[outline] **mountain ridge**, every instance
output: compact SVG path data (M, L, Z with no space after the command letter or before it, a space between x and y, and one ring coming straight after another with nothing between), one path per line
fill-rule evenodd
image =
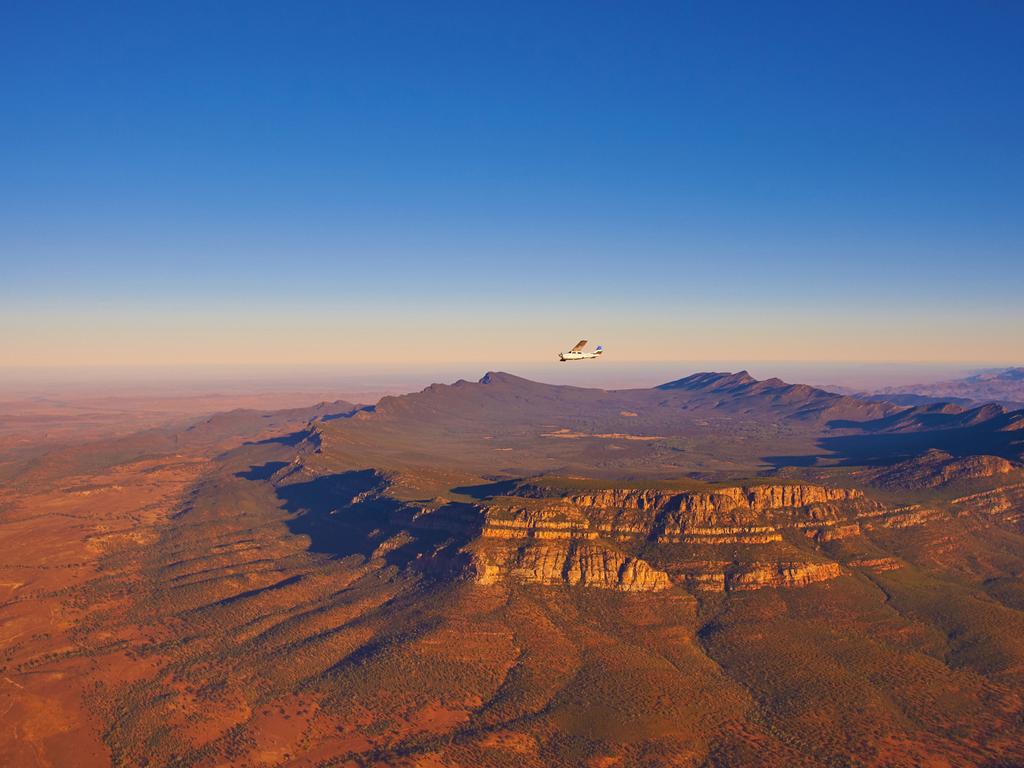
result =
M431 385L416 393L387 397L350 419L324 424L320 435L337 446L361 446L368 459L379 456L413 465L446 465L509 477L541 473L586 474L594 472L665 477L708 473L726 475L763 473L786 467L904 460L932 447L958 454L987 453L1018 461L1024 448L1011 434L1023 416L992 405L968 409L950 403L911 407L864 400L778 379L756 380L747 372L701 372L649 388L601 389L537 382L502 371L488 371L478 380Z

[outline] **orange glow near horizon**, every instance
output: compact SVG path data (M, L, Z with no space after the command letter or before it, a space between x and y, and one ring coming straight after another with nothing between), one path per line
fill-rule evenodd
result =
M410 314L381 323L373 313L245 313L191 311L178 314L137 310L116 312L43 313L9 310L0 313L0 367L187 365L358 365L415 366L477 361L533 363L546 361L583 336L606 347L608 361L625 362L691 360L941 363L980 362L1019 364L1024 357L1020 331L1003 317L915 317L883 315L856 317L849 313L735 311L725 316L693 312L658 315L643 309L632 315L620 309L613 318L591 309L571 317L550 313L519 317L512 311L481 318L474 311Z

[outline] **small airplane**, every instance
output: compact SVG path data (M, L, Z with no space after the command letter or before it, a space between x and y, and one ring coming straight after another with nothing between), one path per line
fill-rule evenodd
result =
M594 359L602 355L603 351L603 346L597 346L595 350L591 352L582 350L588 344L587 340L581 340L568 351L559 353L559 360L563 362L568 361L579 360Z

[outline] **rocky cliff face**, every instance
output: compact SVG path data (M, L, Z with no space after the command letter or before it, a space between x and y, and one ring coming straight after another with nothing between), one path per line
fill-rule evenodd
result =
M544 539L609 537L620 542L639 539L667 544L765 544L782 540L781 528L796 528L814 531L840 525L851 513L882 514L886 508L865 498L860 490L812 485L778 485L720 487L710 491L659 491L640 489L612 489L582 493L571 493L557 498L541 497L541 489L528 487L517 495L530 501L518 502L511 498L492 504L487 510L483 535L495 538L519 538Z
M940 502L940 506L883 503L855 489L800 483L725 486L699 490L624 488L562 492L536 485L518 486L510 496L497 496L481 504L483 522L472 550L475 579L482 584L513 583L560 584L630 591L662 590L673 586L695 592L726 592L768 588L795 588L837 578L853 569L888 570L902 567L897 560L859 555L845 562L842 552L860 553L871 550L864 538L932 523L957 514L985 514L1024 527L1024 482ZM901 472L927 465L941 476L952 472L1002 476L1010 462L983 457L963 460L932 452L916 463L886 470ZM850 566L848 571L833 556Z
M938 508L920 504L888 505L855 489L801 483L724 486L698 490L624 489L561 492L535 486L519 486L509 496L498 495L475 503L455 502L439 496L431 501L401 502L391 496L389 489L414 487L400 477L360 471L330 479L299 482L298 488L309 488L310 501L322 500L325 517L365 538L364 557L438 576L462 573L482 585L557 585L643 593L678 588L696 592L727 592L771 588L796 588L834 579L854 569L883 570L900 567L899 562L876 558L869 538L960 514L997 515L1011 524L1024 525L1024 482L943 501ZM953 458L932 456L928 459L948 467ZM295 494L285 487L281 492L287 500Z
M842 572L838 564L793 556L799 553L783 542L787 529L804 539L826 542L862 535L860 517L869 525L882 525L907 513L865 498L860 490L805 484L765 484L745 486L728 486L698 491L638 489L611 489L553 495L551 489L521 485L512 496L495 498L484 508L484 522L478 544L473 547L475 579L484 585L510 581L537 584L566 584L634 591L666 589L675 584L697 591L726 591L776 587L798 587L839 576ZM737 547L762 547L761 557L737 554ZM653 564L640 553L654 546L660 564Z
M725 589L729 591L736 590L751 590L767 587L795 587L804 586L817 582L833 579L841 575L841 569L838 563L788 562L765 563L755 562L725 576Z
M651 511L683 511L689 513L720 513L727 509L740 509L752 512L764 512L776 509L803 507L812 504L861 498L864 494L860 490L801 484L766 484L750 486L723 487L708 491L671 491L636 489L609 489L566 495L565 500L574 505L594 508ZM533 486L527 486L519 490L519 495L536 498L545 496L545 490Z
M507 578L528 584L582 586L633 592L657 591L672 587L667 573L653 568L643 559L628 556L605 545L594 543L563 542L531 544L518 548L508 547L488 547L477 551L473 561L477 583L487 585L496 584Z

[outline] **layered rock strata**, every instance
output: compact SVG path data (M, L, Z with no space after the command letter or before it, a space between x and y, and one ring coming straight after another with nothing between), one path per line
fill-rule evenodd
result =
M487 585L495 584L507 577L519 582L532 584L584 586L633 592L640 591L658 591L672 587L667 573L653 568L643 559L628 556L609 547L593 543L564 542L532 544L516 549L506 547L490 548L477 552L474 562L476 582Z
M958 514L969 513L1002 518L1007 522L1024 528L1024 483L1018 483L953 499L951 505Z
M865 498L860 490L809 485L728 486L708 491L658 491L639 489L617 489L568 494L559 498L541 497L543 490L529 485L518 492L521 502L510 496L486 508L483 536L510 539L590 539L607 538L621 543L638 540L669 544L765 544L782 541L781 529L792 528L807 531L809 536L846 523L852 514L884 516L888 509ZM838 536L852 535L848 524Z
M766 587L796 587L835 578L842 573L838 563L770 557L794 549L783 543L786 528L820 542L861 535L858 514L874 521L887 521L890 509L865 498L860 490L801 484L769 484L725 487L696 491L671 491L644 489L609 489L552 496L550 490L536 486L521 486L513 496L496 498L486 506L479 544L473 547L474 575L479 584L495 584L506 580L534 584L564 584L632 591L663 590L677 583L695 591L751 590ZM658 545L662 561L678 548L679 560L661 570L634 553ZM734 547L780 546L756 559L737 559ZM725 558L711 560L706 555L720 548ZM687 561L686 552L700 552L704 557Z

